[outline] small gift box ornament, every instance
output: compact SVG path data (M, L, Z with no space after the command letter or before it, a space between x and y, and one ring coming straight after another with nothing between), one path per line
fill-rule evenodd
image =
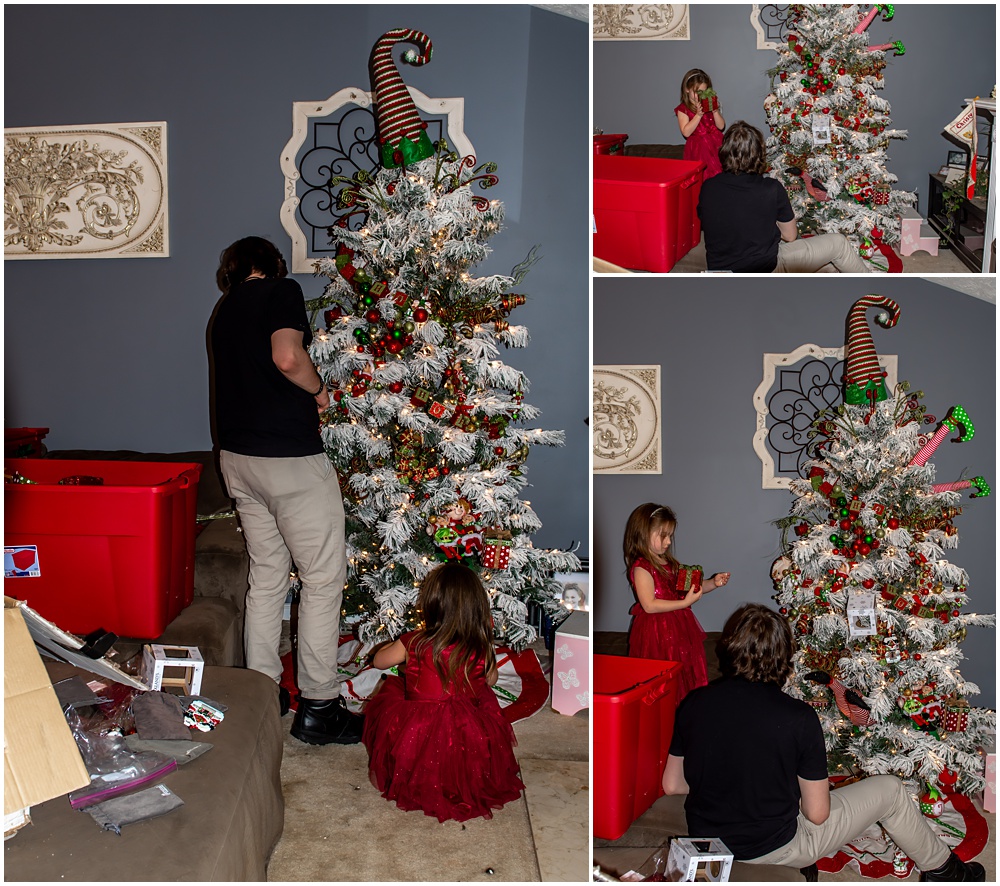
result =
M879 184L874 187L873 192L873 201L875 205L888 205L890 194L890 186L886 184Z
M945 710L944 727L947 732L962 732L966 731L968 727L969 705L967 700L959 698L950 698L945 706Z
M701 589L703 577L703 570L701 566L697 565L690 566L686 565L681 565L678 569L675 589L686 594L688 591Z
M711 88L698 91L699 102L703 113L711 113L719 108L719 104L716 92Z
M511 531L496 527L492 527L485 530L483 534L483 548L481 554L481 563L484 568L503 570L509 568L510 554L513 544Z

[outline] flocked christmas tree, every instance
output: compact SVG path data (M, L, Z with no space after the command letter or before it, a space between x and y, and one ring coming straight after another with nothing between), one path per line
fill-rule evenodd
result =
M419 31L398 28L383 35L373 49L371 63L382 168L342 182L339 204L348 211L331 231L336 257L319 261L319 271L331 278L322 297L308 304L314 312L323 311L327 328L316 335L310 352L332 394L322 433L326 449L340 474L346 509L349 568L345 612L358 617L361 640L379 642L413 628L421 618L414 608L419 582L440 561L456 558L478 571L491 597L496 640L520 649L536 637L527 615L530 601L553 610L560 587L553 574L580 568L572 553L535 549L530 537L541 525L529 503L518 498L526 483L524 463L531 445L562 445L564 433L525 427L539 412L525 401L529 379L500 359L500 346L520 348L529 344L527 329L509 324L508 314L526 298L509 290L520 284L530 259L507 275L474 276L472 268L489 254L488 240L502 228L503 206L476 191L497 184L496 165L457 155L442 141L433 145L391 57L391 48L400 41L417 45L402 60L421 65L431 58L431 40Z
M791 516L781 519L783 554L772 568L780 611L789 618L798 642L793 674L785 690L815 706L825 731L831 773L852 768L865 775L894 774L908 781L913 791L972 794L983 787L982 759L977 752L995 732L995 713L968 705L979 687L961 677L961 643L969 626L994 626L996 617L967 613L970 580L965 570L945 557L960 541L953 521L961 512L961 490L971 489L973 498L990 494L984 478L937 483L930 457L941 441L950 436L965 444L973 438L974 426L963 407L953 405L932 435L920 425L937 423L904 381L888 392L864 314L872 306L888 310L876 319L884 328L896 325L901 310L893 300L870 294L855 303L848 316L843 405L821 412L814 423L813 458L806 463L807 479L793 479ZM926 811L933 812L930 792L924 796Z
M778 49L778 64L770 70L771 90L764 104L771 135L767 139L768 158L773 173L786 186L801 234L842 232L876 268L898 273L902 264L889 245L900 241L900 212L915 203L915 194L891 189L898 178L887 169L889 140L905 138L907 132L891 128L890 104L877 93L883 88L887 51L899 57L906 49L900 41L871 46L867 29L878 15L889 21L894 15L890 4L863 5L792 5L787 46Z

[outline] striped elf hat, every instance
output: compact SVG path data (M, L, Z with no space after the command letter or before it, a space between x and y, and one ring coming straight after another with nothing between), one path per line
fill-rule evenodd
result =
M432 48L429 36L414 29L397 28L384 33L373 46L369 63L379 140L381 163L384 168L393 168L414 163L433 155L434 149L426 132L427 124L422 120L393 60L392 49L396 43L414 43L420 51L407 50L401 58L407 63L418 67L431 60Z
M866 310L871 307L883 307L890 313L879 313L875 321L884 328L890 328L898 322L900 311L898 304L891 299L877 295L869 294L855 302L847 316L845 349L844 394L845 402L852 405L865 405L888 399L888 394L884 381L885 372L880 366L866 318Z

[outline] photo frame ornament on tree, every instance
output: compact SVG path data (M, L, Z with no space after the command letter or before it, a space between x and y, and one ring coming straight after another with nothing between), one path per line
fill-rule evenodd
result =
M136 258L169 256L166 121L11 128L4 131L5 173L5 215L4 258L18 260L85 258Z
M661 474L662 470L661 449L660 365L606 365L593 367L592 443L594 460L593 473Z
M281 224L292 240L289 270L293 273L313 273L318 258L335 256L327 230L339 220L337 196L344 185L331 180L337 177L349 178L359 172L375 174L380 168L378 139L371 92L357 87L346 87L323 101L301 101L292 103L292 134L281 153L280 165L284 178L284 198L280 210ZM427 133L432 142L445 138L452 149L462 156L475 156L475 149L464 131L464 97L432 98L408 85L407 90L428 126Z
M842 385L844 348L823 348L814 344L805 344L788 353L763 353L763 377L752 398L757 415L752 447L762 462L762 489L789 489L792 479L803 476L803 466L810 457L806 449L811 441L807 435L818 412L822 409L838 405L844 401ZM890 391L896 386L898 356L878 354L879 363L886 372L885 384Z

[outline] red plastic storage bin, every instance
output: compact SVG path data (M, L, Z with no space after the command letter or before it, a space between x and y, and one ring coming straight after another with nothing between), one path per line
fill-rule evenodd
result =
M49 428L5 428L5 458L14 458L37 457L41 455L43 447L42 442L44 438L49 432Z
M662 794L662 775L667 760L673 728L677 697L677 678L681 665L675 662L606 655L594 655L592 667L593 745L594 751L593 832L596 837L613 840L620 838L632 823Z
M626 268L666 274L700 239L700 222L697 216L697 205L706 164L702 161L691 161L631 156L602 156L594 156L593 202L596 230L594 237L594 256Z
M593 136L593 150L595 155L604 155L619 154L623 152L625 144L628 138L628 134L600 134Z
M156 639L193 597L196 499L202 464L178 463L27 459L5 459L5 475L17 471L32 484L5 484L4 593L23 601L64 630L83 636L100 627L124 637ZM103 485L85 485L86 478L101 477ZM59 484L65 478L78 479L78 484Z

